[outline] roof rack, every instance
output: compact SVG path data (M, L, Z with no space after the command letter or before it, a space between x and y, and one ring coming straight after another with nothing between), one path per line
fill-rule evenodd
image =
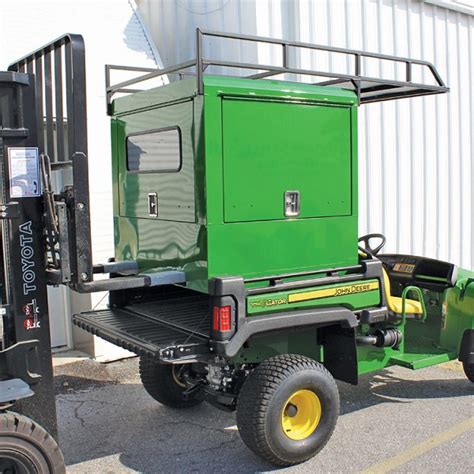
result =
M171 74L184 75L192 75L196 77L198 94L203 94L203 78L209 66L214 66L244 70L258 71L246 76L237 76L250 79L260 79L269 78L283 74L294 74L304 76L314 76L328 79L324 81L312 83L318 86L334 86L353 90L357 95L359 104L377 102L401 98L412 97L444 93L449 91L433 64L426 61L349 49L262 37L211 31L196 29L196 58L180 64L161 69L153 69L111 65L106 65L106 83L107 103L110 104L114 95L118 93L130 93L140 91L129 87L151 79ZM277 66L212 59L205 56L203 50L203 37L211 37L275 45L281 46L281 66ZM354 66L354 74L343 74L335 72L312 69L301 69L290 65L290 53L292 49L319 51L329 53L339 53L353 58ZM405 80L403 81L366 76L362 74L362 61L368 58L392 62L395 65L405 65ZM111 74L113 70L136 72L141 72L146 74L111 85ZM429 75L435 85L412 82L414 66L420 66L424 73ZM194 71L189 70L194 67Z

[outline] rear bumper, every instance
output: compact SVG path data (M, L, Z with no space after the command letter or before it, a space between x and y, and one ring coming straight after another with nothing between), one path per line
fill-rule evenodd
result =
M332 325L339 325L345 328L353 328L358 325L358 321L353 312L345 308L339 307L325 308L282 312L266 316L262 316L247 318L239 328L232 339L226 342L216 342L215 345L217 352L231 358L235 357L246 341L257 334L283 330L298 327L322 327Z
M286 330L299 327L322 327L332 325L337 325L347 328L355 328L359 323L354 312L344 306L336 304L329 306L300 309L294 308L271 312L264 312L248 316L247 311L247 297L253 295L261 295L270 296L277 292L302 289L334 284L356 282L361 280L378 279L382 289L382 263L377 260L366 260L354 267L331 269L326 269L296 274L264 277L247 280L240 277L233 277L213 278L209 284L209 293L215 302L225 298L233 298L235 304L234 323L236 330L227 340L212 340L212 346L218 354L231 358L236 356L247 340L257 334L274 331ZM381 308L385 308L386 303L383 290L379 299ZM246 288L247 283L262 283L259 287Z

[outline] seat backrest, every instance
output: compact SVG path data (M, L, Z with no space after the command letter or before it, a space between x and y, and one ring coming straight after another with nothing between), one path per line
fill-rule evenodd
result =
M382 264L383 280L383 284L388 308L393 312L397 312L394 304L393 297L391 293L391 285L388 273Z

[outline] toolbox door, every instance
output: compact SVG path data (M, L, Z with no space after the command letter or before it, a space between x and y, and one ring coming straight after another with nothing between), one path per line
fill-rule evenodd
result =
M185 222L195 222L194 169L194 159L192 134L193 114L193 101L189 100L182 103L119 116L118 155L119 215L124 217Z
M351 107L264 100L253 100L234 98L223 98L222 105L224 192L224 222L234 222L313 218L318 217L349 216L352 212Z

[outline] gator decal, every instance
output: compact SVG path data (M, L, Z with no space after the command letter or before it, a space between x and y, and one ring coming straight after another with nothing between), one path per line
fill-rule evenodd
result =
M361 280L350 283L331 285L327 285L298 290L291 290L271 293L263 295L248 296L247 301L247 311L249 315L267 312L276 312L288 309L336 305L343 305L353 310L380 304L380 285L378 280L373 279L371 280Z
M288 302L292 303L322 298L340 296L366 292L378 289L379 285L378 281L367 283L355 284L339 287L330 288L301 293L296 293L288 295Z
M284 305L288 303L288 299L285 295L284 297L274 298L264 298L249 302L249 306L252 308L266 308L275 306Z

